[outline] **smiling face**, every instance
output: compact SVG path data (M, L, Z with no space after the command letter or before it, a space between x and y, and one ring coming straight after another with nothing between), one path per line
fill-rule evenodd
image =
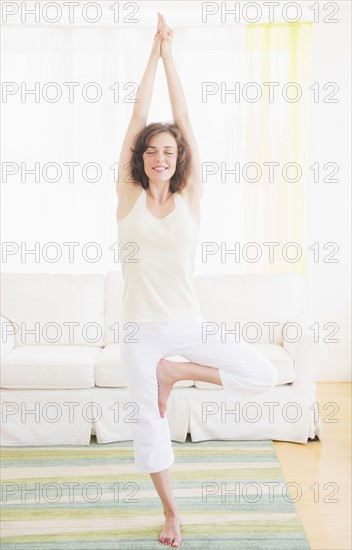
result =
M177 160L177 143L174 137L169 132L161 132L152 136L144 153L143 154L144 170L149 180L157 182L170 180L176 170Z

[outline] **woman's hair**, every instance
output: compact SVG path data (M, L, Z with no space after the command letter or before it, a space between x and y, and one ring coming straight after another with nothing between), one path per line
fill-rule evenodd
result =
M189 174L190 164L190 149L179 128L175 123L167 122L164 123L157 122L150 123L137 135L134 148L131 148L132 153L131 166L132 164L131 173L132 179L139 184L141 184L144 189L148 188L149 184L148 177L145 173L144 169L143 154L146 150L149 144L151 137L158 133L167 132L175 138L177 145L178 154L175 173L171 178L170 185L170 191L174 193L179 191L185 186L187 178Z

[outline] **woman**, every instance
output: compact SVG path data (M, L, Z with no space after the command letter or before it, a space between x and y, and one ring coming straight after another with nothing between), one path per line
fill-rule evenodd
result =
M171 49L173 34L162 15L158 14L158 25L149 59L140 84L131 119L122 146L119 162L117 221L119 246L124 255L121 261L124 280L124 289L121 317L126 334L120 341L122 366L125 370L130 400L138 404L137 423L131 423L134 440L134 466L137 471L149 472L162 503L166 522L159 538L160 543L175 547L181 545L180 518L172 491L170 469L174 459L169 428L165 414L168 397L176 380L197 380L221 385L238 398L274 388L278 374L272 364L245 342L222 342L217 333L204 341L202 337L202 318L193 280L193 267L200 222L200 203L203 192L200 155L190 121L185 98L174 63ZM146 123L157 65L160 56L164 64L174 123ZM165 358L181 354L188 362L172 362ZM134 322L138 328L133 338L128 336Z

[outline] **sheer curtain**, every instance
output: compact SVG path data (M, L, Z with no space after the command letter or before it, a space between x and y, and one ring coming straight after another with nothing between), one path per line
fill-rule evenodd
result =
M252 180L246 185L244 206L246 214L245 231L247 241L279 243L275 248L275 252L269 262L249 263L249 269L253 271L284 272L298 272L307 277L306 244L306 213L305 184L307 180L307 163L309 148L309 93L311 66L311 44L312 22L304 22L292 24L285 23L252 25L247 25L247 60L248 80L252 82L272 83L271 87L264 85L261 100L255 103L247 103L247 117L246 154L247 162L256 162L261 167L262 178L255 182L256 172L252 171Z
M154 27L141 25L137 27L85 26L12 26L3 29L3 80L6 84L3 99L3 135L7 137L3 150L3 239L10 254L3 256L3 271L96 272L119 269L115 182L119 151L133 106L133 97L149 55ZM243 261L243 246L249 242L304 240L304 204L303 181L293 184L269 183L263 179L255 183L243 179L243 172L248 162L302 162L307 146L307 115L305 103L266 103L264 91L262 101L251 104L230 90L242 89L246 82L305 80L309 71L309 25L269 25L205 26L201 24L175 28L174 58L186 96L193 125L201 151L205 192L202 203L202 225L195 272L239 272L296 270L305 271L304 260L294 264L270 263L265 260L265 246L262 262ZM157 73L149 120L172 120L163 67L160 60ZM24 93L35 89L37 94Z

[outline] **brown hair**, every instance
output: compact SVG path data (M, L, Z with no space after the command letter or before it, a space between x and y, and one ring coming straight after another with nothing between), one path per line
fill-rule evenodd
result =
M186 185L186 181L189 174L190 162L190 149L179 128L176 123L166 122L164 123L156 122L150 123L137 135L134 148L130 148L133 154L131 160L131 175L133 180L145 189L149 187L149 182L144 170L144 165L142 156L149 144L151 137L158 133L167 132L175 138L177 144L178 154L175 173L171 178L170 185L171 193L178 192Z

